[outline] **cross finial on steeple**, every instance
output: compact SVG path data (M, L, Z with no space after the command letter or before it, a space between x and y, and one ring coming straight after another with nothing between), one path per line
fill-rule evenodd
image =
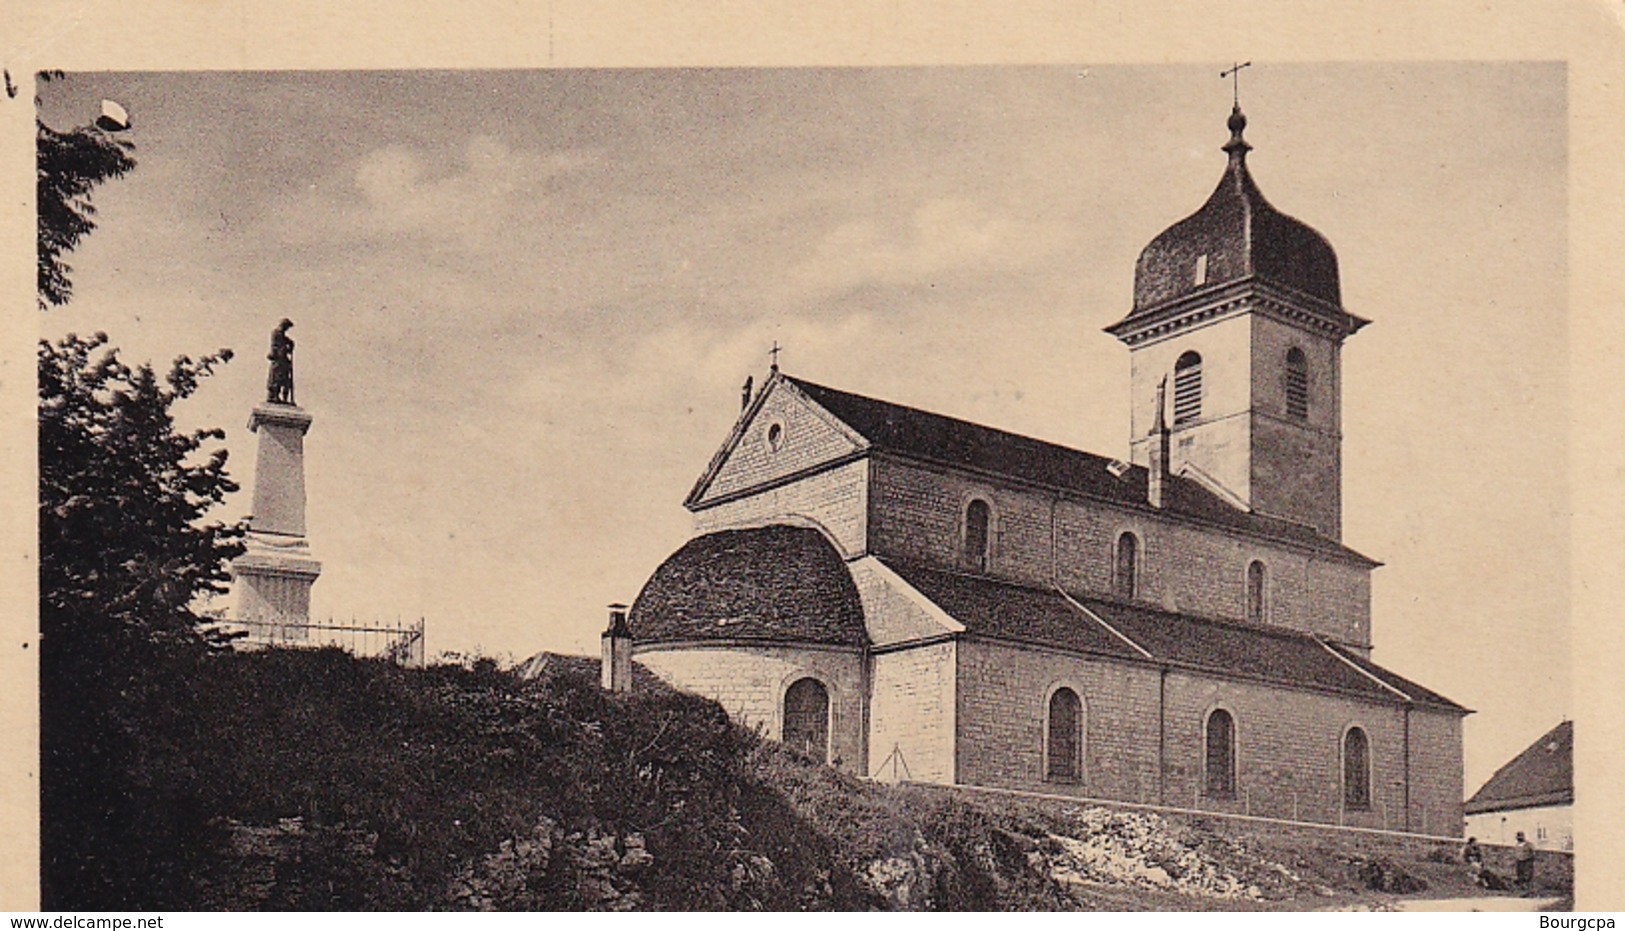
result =
M1233 82L1233 106L1239 110L1239 71L1252 65L1251 61L1242 63L1234 63L1232 67L1221 72L1220 77L1231 77Z
M1243 138L1243 131L1247 125L1247 121L1239 106L1239 71L1252 65L1251 61L1236 63L1230 68L1220 72L1220 77L1231 77L1233 84L1233 108L1226 125L1231 132L1231 138L1222 149L1230 155L1233 165L1240 164L1251 147Z
M775 339L772 345L770 352L771 360L770 371L775 373L779 371L778 358L781 348Z

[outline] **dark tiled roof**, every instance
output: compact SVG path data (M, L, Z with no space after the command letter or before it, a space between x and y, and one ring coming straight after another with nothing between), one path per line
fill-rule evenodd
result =
M1280 628L1269 628L1193 618L1150 608L1088 597L1079 599L1088 608L1158 658L1181 665L1204 667L1224 672L1299 685L1319 686L1387 701L1400 701L1393 688L1419 703L1465 712L1459 705L1400 676L1304 633Z
M875 448L947 465L967 468L1137 507L1146 507L1148 476L1145 467L1131 465L1118 477L1108 467L1116 460L961 420L784 376L791 383L862 436ZM1372 564L1373 560L1322 536L1310 527L1243 511L1229 504L1193 480L1175 476L1168 485L1163 512L1234 528L1253 534L1291 542Z
M1123 641L1124 636L1150 654L1150 660L1214 673L1344 693L1386 703L1398 703L1403 699L1360 670L1370 671L1420 704L1464 712L1457 704L1364 660L1352 666L1333 654L1324 643L1307 634L1200 619L1088 596L1074 596L1077 603L1123 635L1118 637L1058 591L976 576L886 561L893 570L966 627L968 633L1120 658L1145 659L1145 655Z
M843 559L818 531L803 527L777 525L758 528L719 531L691 539L658 568L634 601L627 619L635 641L755 640L860 646L867 642L859 594Z
M1419 703L1449 706L1462 710L1466 710L1449 699L1368 660L1351 650L1340 647L1334 644L1333 648L1342 656L1363 670L1404 693Z
M1499 769L1466 803L1465 810L1468 814L1557 804L1573 804L1573 723L1565 720Z
M997 580L882 560L915 588L974 634L1013 639L1108 656L1143 658L1142 654L1098 624L1090 622L1060 593L1051 589L1041 589Z
M1199 210L1161 233L1142 251L1136 265L1133 318L1195 292L1253 276L1291 288L1340 307L1340 285L1337 259L1329 242L1311 227L1275 209L1264 197L1247 169L1244 149L1234 150L1219 185ZM1200 256L1206 256L1205 279L1198 283L1195 273Z

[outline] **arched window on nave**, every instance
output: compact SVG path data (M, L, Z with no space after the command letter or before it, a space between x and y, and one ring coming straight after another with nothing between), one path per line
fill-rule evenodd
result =
M979 571L985 571L989 564L989 554L991 511L987 501L980 499L974 499L968 505L965 513L963 542L964 558L967 565Z
M1371 803L1370 780L1370 756L1369 741L1364 731L1358 727L1353 727L1345 734L1343 742L1343 787L1344 807L1350 809L1369 809Z
M1063 687L1055 690L1049 700L1046 741L1046 775L1049 780L1075 782L1081 778L1082 763L1083 709L1080 697L1072 689Z
M1255 560L1249 563L1246 574L1246 620L1251 623L1260 624L1264 623L1266 616L1266 608L1267 582L1266 569L1263 563Z
M1227 799L1235 797L1236 780L1235 775L1235 725L1232 716L1224 709L1214 709L1207 718L1204 736L1205 767L1204 794L1211 798Z
M1132 532L1124 532L1119 536L1114 554L1112 584L1113 594L1121 598L1128 599L1134 598L1137 592L1137 577L1138 543L1137 538Z

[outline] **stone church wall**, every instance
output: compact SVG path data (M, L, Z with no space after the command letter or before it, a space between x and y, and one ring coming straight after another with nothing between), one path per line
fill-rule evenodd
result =
M795 523L797 518L807 519L826 530L844 557L850 559L863 555L866 549L868 461L858 460L790 483L696 511L694 517L695 535L729 528L758 526L773 522Z
M1413 778L1412 797L1412 823L1418 830L1458 836L1464 823L1463 803L1464 793L1462 761L1462 720L1457 715L1431 711L1416 710L1411 715L1412 772L1430 774L1428 779Z
M989 502L993 528L988 572L996 576L1043 586L1055 579L1071 591L1111 594L1112 554L1122 532L1132 531L1139 540L1138 600L1166 610L1210 617L1241 619L1245 614L1246 566L1256 558L1267 566L1266 622L1363 646L1369 644L1369 570L1363 566L1312 555L1304 551L1162 517L1149 509L1134 509L1001 486L977 477L876 456L871 462L870 548L879 555L970 569L963 552L963 513L973 497Z
M1164 782L1159 800L1157 772L1160 673L1155 668L1120 662L1087 660L1033 647L966 639L960 644L958 722L960 745L958 766L960 782L1262 816L1404 830L1404 709L1319 693L1171 672L1166 681ZM1453 835L1460 831L1460 722L1454 715L1417 710L1411 714L1411 831ZM1044 763L1046 699L1056 686L1065 684L1077 691L1085 704L1085 772L1076 786L1046 781ZM1236 723L1236 791L1234 799L1211 799L1203 794L1205 720L1214 707L1227 709ZM1370 742L1371 805L1364 811L1343 810L1342 749L1344 734L1350 726L1361 726Z
M1095 661L1041 649L970 639L960 641L958 722L960 783L1084 795L1147 803L1156 803L1156 773L1158 674L1155 669L1127 664ZM1079 782L1050 782L1045 777L1045 726L1048 697L1060 686L1072 688L1082 700L1084 715L1083 779Z
M814 409L799 392L781 382L764 401L713 479L703 500L711 500L836 459L857 449L857 443L827 416ZM777 446L772 442L776 426Z
M1168 752L1167 804L1184 807L1375 828L1403 829L1403 713L1401 708L1310 692L1170 672L1167 692ZM1204 724L1215 707L1229 711L1235 723L1236 789L1233 800L1210 798L1204 792ZM1345 731L1353 725L1364 729L1369 742L1371 804L1367 810L1343 811L1342 748Z
M693 644L634 649L634 659L669 684L717 701L735 721L748 728L759 728L764 736L778 740L782 735L784 694L790 685L806 675L819 679L830 695L830 759L839 759L842 770L865 774L866 758L864 707L866 684L860 652L795 645L774 646Z
M871 774L885 781L900 779L946 784L954 782L956 647L954 642L944 642L872 655L871 752ZM900 761L889 761L894 752L900 755Z

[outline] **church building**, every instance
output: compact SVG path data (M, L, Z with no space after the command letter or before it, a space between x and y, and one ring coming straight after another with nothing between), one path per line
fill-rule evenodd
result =
M1106 330L1127 346L1132 366L1131 460L1124 462L772 372L685 500L696 535L662 564L605 636L606 677L624 688L632 660L674 685L717 699L738 721L848 771L877 778L1012 788L1111 800L1457 836L1462 828L1462 721L1467 709L1371 662L1370 575L1379 563L1341 544L1340 348L1366 321L1342 308L1337 257L1321 234L1270 206L1250 175L1239 106L1229 117L1228 165L1208 202L1152 240L1137 259L1132 310Z

